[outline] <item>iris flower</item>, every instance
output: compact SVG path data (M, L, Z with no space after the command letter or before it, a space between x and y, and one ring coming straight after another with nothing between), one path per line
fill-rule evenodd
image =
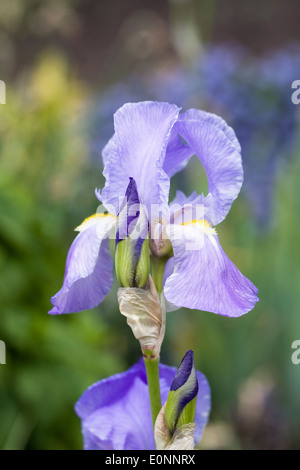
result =
M51 314L70 313L97 307L110 290L113 283L113 262L110 249L109 239L118 222L120 203L130 185L136 193L135 197L145 210L148 217L150 248L154 257L161 257L169 245L169 256L164 273L164 296L170 304L180 307L203 310L231 317L237 317L251 310L258 300L256 287L238 269L223 251L214 227L225 219L242 186L243 176L241 149L234 132L223 119L213 114L194 109L181 113L177 106L162 102L125 103L114 115L114 134L103 151L105 185L102 191L96 191L97 197L109 212L95 214L84 221L77 229L79 233L72 244L67 258L64 282L60 291L51 299L53 306ZM208 194L185 196L180 190L169 206L170 181L172 176L183 169L193 155L197 155L205 170L208 183ZM202 209L200 217L196 210L200 205Z
M75 406L76 413L81 418L84 443L84 449L89 450L151 450L155 448L148 390L146 374L144 363L142 359L127 371L97 382L86 390ZM196 424L195 437L195 445L199 442L208 419L210 410L210 388L204 375L197 371L198 389L195 420ZM166 402L177 369L160 363L160 383L162 402Z

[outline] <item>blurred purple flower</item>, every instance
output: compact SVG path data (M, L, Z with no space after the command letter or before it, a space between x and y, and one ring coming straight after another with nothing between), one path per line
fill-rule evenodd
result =
M118 218L120 201L128 189L129 182L137 193L136 197L149 217L150 239L154 240L151 248L154 255L162 255L155 251L166 238L171 242L174 256L166 264L164 294L168 301L178 307L194 308L232 317L240 316L252 309L257 301L257 288L239 271L222 250L216 232L212 226L223 222L242 186L243 174L240 145L233 130L219 116L193 109L181 114L177 106L159 102L127 103L114 114L115 133L103 150L105 185L101 193L97 192L98 198L111 213L107 215L98 214L86 220L78 229L80 233L71 246L68 257L63 287L51 300L54 306L50 314L68 313L94 307L100 303L109 291L113 283L112 264L108 237ZM191 157L196 154L207 172L208 194L198 196L194 193L187 198L181 191L169 207L168 203L171 177L185 167ZM163 240L156 235L159 226L165 234ZM200 215L196 212L199 206L204 210Z
M94 384L86 390L74 407L82 423L82 430L84 441L84 449L89 450L151 450L155 449L151 414L146 374L144 363L142 358L138 363L133 366L126 372L115 375ZM211 405L209 385L204 375L196 371L199 388L197 399L195 423L196 421L195 444L199 442L208 419ZM176 368L160 364L160 383L162 403L166 402L170 388L176 373Z
M260 230L267 228L271 221L274 197L274 189L277 176L291 155L297 132L297 107L291 102L291 85L295 77L295 70L299 70L300 62L300 47L295 45L260 57L254 57L245 49L234 47L211 47L207 49L201 62L201 73L204 84L205 93L213 111L223 114L234 129L243 149L243 157L245 176L244 192L250 202L256 224Z
M272 216L274 187L278 173L283 170L285 164L292 155L297 133L297 119L299 108L291 103L291 84L296 78L295 73L300 67L300 45L295 43L261 56L253 56L247 49L233 44L222 46L211 45L206 48L201 56L196 58L188 69L178 65L166 70L155 70L154 75L133 73L124 84L117 84L110 90L102 95L100 100L94 102L89 125L93 149L93 156L98 159L105 140L110 137L113 127L111 116L115 110L125 103L145 99L174 102L185 108L194 107L205 108L223 116L234 129L242 147L245 177L244 193L249 201L257 226L260 230L269 226Z

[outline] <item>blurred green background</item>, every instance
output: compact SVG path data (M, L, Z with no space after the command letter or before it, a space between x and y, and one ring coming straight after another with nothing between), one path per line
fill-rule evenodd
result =
M218 230L223 249L242 272L259 287L260 302L253 311L238 319L225 318L209 313L182 309L168 314L166 336L161 355L162 362L177 367L187 349L194 349L197 368L206 374L212 388L212 414L199 448L206 449L300 449L300 366L292 363L292 342L300 338L300 278L299 219L300 185L299 107L291 104L291 82L300 78L300 63L298 51L300 6L298 1L193 0L128 0L56 0L0 0L0 79L6 82L6 105L0 105L0 338L6 345L6 365L0 365L0 449L82 449L80 421L74 413L74 404L89 385L100 379L125 370L140 358L139 348L117 307L117 283L101 305L92 311L49 317L50 299L61 287L67 251L75 235L73 229L86 217L95 213L98 203L93 190L103 186L101 148L112 132L112 114L128 99L159 99L218 112L232 124L245 147L245 188ZM200 164L195 160L173 181L172 196L177 186L188 194L205 186ZM240 48L244 51L238 66L232 64L238 54ZM202 69L204 57L208 65L206 79ZM278 58L274 62L264 59L269 53ZM213 52L226 44L226 52ZM229 78L221 78L229 68ZM215 91L211 86L219 78Z

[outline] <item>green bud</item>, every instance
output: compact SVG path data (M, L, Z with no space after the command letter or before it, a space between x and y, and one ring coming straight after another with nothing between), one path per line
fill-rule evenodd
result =
M116 274L121 287L134 287L145 288L148 279L150 267L149 246L149 239L148 237L143 241L141 249L137 249L137 241L129 238L122 240L117 243L115 257L115 262Z
M149 223L138 196L137 187L133 178L129 178L129 182L121 209L117 219L116 242L115 265L117 277L120 283L121 287L133 287L144 288L147 282L150 268L149 247Z
M196 407L196 402L198 391L198 382L195 369L193 357L193 351L189 350L186 354L181 363L170 390L166 404L165 413L165 421L171 435L181 426L193 423L195 419Z
M159 294L162 292L163 288L163 278L166 265L167 262L169 258L168 256L163 257L151 256L151 260L152 276L154 283Z

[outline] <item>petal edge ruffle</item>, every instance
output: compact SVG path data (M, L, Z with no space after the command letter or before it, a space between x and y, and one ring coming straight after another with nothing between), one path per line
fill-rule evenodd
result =
M164 293L167 300L176 306L207 311L226 316L233 317L241 316L254 308L255 303L259 300L257 296L258 289L243 275L225 253L220 245L217 235L211 227L204 226L200 227L196 223L183 226L168 226L168 232L172 243L174 254L174 272L165 280Z

